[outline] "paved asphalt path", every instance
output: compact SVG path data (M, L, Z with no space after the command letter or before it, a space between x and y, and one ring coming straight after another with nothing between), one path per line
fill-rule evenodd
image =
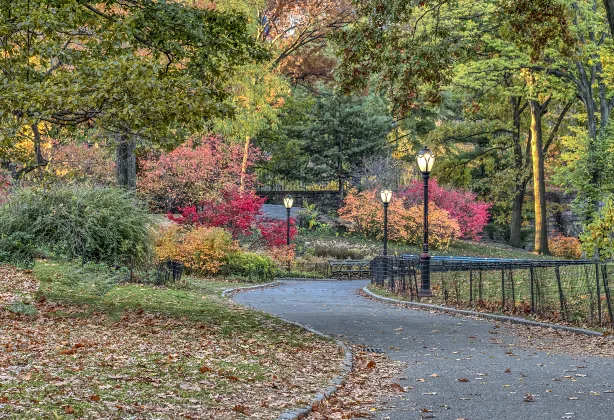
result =
M299 281L289 282L277 287L240 293L234 296L235 301L312 327L349 343L384 349L391 358L408 364L399 381L400 385L414 387L384 403L377 415L379 419L419 419L423 418L483 420L524 419L571 419L614 420L614 360L605 358L556 355L534 350L510 347L492 341L503 340L506 344L513 343L514 338L505 334L505 326L496 329L493 321L478 320L404 308L369 300L357 294L357 290L365 285L365 281ZM534 402L524 402L527 392L534 395ZM466 378L469 382L458 382L459 378ZM420 412L424 408L433 412Z

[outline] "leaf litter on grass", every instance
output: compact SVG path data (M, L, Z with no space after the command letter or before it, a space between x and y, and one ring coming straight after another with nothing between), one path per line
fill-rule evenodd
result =
M308 402L338 374L344 352L337 345L255 312L243 310L231 322L237 322L243 317L259 317L260 326L242 330L241 325L210 323L193 319L166 316L136 309L123 311L119 316L95 311L87 316L72 316L84 312L81 307L39 299L36 305L38 312L31 316L0 309L0 417L27 418L51 417L80 418L148 418L235 419L239 418L270 419L282 412ZM5 304L24 296L33 301L38 285L29 273L4 266L0 266L0 297ZM220 300L231 311L240 310Z

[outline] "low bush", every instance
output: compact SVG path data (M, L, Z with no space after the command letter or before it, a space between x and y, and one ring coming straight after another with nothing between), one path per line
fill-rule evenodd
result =
M429 201L439 208L446 210L452 218L456 220L460 228L460 238L475 240L479 239L479 235L484 229L488 223L490 217L489 210L492 205L488 203L478 200L476 194L465 190L450 188L446 188L439 186L435 179L429 183ZM410 207L423 204L423 182L415 180L405 189L398 193L405 201L406 206Z
M383 211L381 202L377 198L377 191L371 190L360 192L350 190L342 208L338 211L341 218L351 223L350 233L357 233L365 236L379 239L383 238ZM411 245L418 245L422 244L423 222L423 209L421 205L405 208L403 199L393 198L389 206L389 213L388 236L390 240ZM447 248L453 240L460 237L461 230L457 221L451 216L449 212L429 203L429 244L436 249Z
M239 252L231 254L226 263L221 270L221 274L231 277L237 276L252 282L264 282L272 280L278 270L277 266L273 259L265 255L249 252Z
M152 219L138 200L130 193L118 188L93 186L81 184L66 186L58 185L48 189L25 188L12 193L5 205L0 208L0 260L15 262L31 261L41 252L49 252L70 259L101 262L111 265L120 265L127 262L138 263L147 261L151 255L152 245L151 231Z
M567 237L562 235L560 236L556 236L548 239L548 244L550 252L555 256L563 258L572 259L580 259L582 255L581 243L577 238L573 237Z
M244 239L251 238L251 248L255 249L259 247L274 248L286 245L286 221L272 219L264 217L262 206L266 199L258 197L254 191L227 190L222 192L223 200L215 199L201 201L198 206L192 205L180 208L181 214L177 216L170 214L166 215L170 220L180 225L193 226L220 227L231 233L234 239ZM294 238L297 232L293 218L291 218L290 238Z
M373 249L368 249L368 247L355 245L343 242L330 242L316 241L314 244L314 255L317 257L326 257L343 260L346 259L363 259L367 256L373 254L377 255L377 252L373 253Z
M204 275L216 275L232 254L236 252L237 248L230 233L221 228L200 226L191 228L173 225L163 231L156 241L156 255L161 260L173 260L182 262L189 273Z

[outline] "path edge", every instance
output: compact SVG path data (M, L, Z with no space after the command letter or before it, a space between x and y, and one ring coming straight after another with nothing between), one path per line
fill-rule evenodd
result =
M344 357L340 367L341 373L330 381L331 385L318 392L310 403L305 405L282 412L275 420L300 420L312 412L314 407L333 395L346 380L353 368L353 354L350 348L346 344L339 340L305 325L276 316L275 317L286 323L293 325L318 336L335 342L344 352ZM260 289L264 289L281 285L284 281L275 281L271 283L260 285L235 288L227 289L222 292L222 297L231 298L234 294L246 291Z
M461 315L473 316L485 319L493 320L531 326L547 328L591 336L598 337L606 337L604 334L597 331L575 327L530 320L523 318L475 311L459 309L445 306L415 302L405 301L381 296L368 289L368 285L361 290L369 297L382 302L402 305L409 308L426 309L445 313Z
M275 287L281 285L282 281L277 280L269 283L258 284L253 286L247 286L234 288L230 288L226 289L221 292L221 297L228 298L237 293L244 291L264 289Z

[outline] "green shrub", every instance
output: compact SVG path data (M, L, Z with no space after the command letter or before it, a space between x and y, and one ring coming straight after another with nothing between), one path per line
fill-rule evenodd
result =
M41 252L49 251L66 258L102 262L112 265L119 265L128 261L138 263L146 261L151 254L152 247L151 232L152 219L132 194L118 188L93 186L81 184L66 186L55 186L49 189L39 189L29 188L16 191L0 209L0 261L20 262L31 261Z
M249 281L263 282L272 280L278 270L274 261L268 256L250 252L232 254L228 259L228 261L222 269L222 274L228 276L236 276L247 279Z

